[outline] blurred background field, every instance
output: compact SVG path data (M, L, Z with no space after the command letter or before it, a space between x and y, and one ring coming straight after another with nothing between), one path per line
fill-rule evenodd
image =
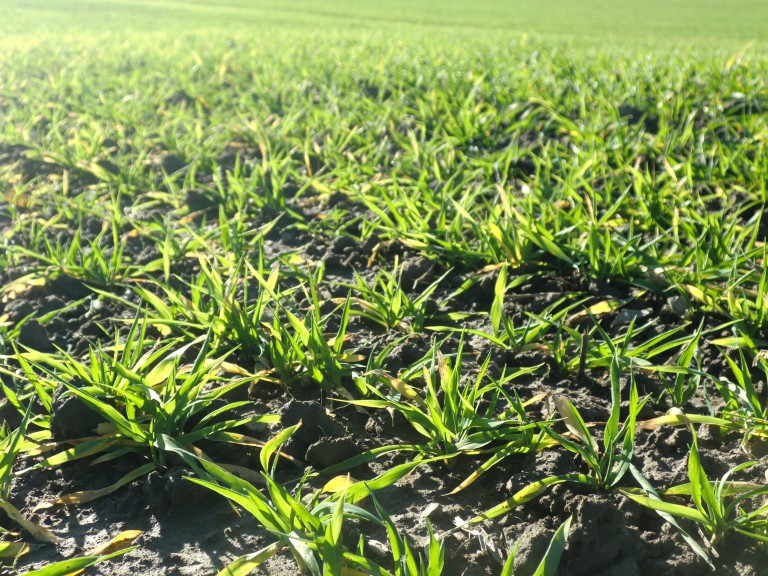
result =
M611 0L477 0L385 0L378 2L363 2L356 0L202 0L180 1L112 0L5 0L0 29L4 40L31 41L41 34L69 35L82 38L83 34L107 35L141 32L186 34L213 32L262 34L274 30L328 33L379 32L395 36L406 32L424 34L460 33L478 39L498 39L499 35L526 36L567 41L576 45L601 46L609 42L624 46L693 47L706 50L733 49L753 42L762 44L768 41L768 2L761 0L651 0L647 1Z

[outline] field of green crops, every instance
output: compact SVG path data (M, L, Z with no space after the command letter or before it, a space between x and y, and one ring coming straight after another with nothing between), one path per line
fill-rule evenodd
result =
M350 0L5 0L0 12L0 574L49 576L78 574L345 575L768 575L768 124L768 3L763 1L385 0L375 3Z

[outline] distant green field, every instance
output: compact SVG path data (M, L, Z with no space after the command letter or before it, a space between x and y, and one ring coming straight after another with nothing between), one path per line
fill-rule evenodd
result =
M707 49L730 49L753 42L768 42L768 3L763 0L633 0L550 0L546 2L535 0L386 0L377 3L352 0L160 0L9 0L4 3L0 32L4 38L26 38L40 32L80 35L84 32L111 33L118 31L173 31L218 30L233 33L259 30L292 29L326 31L382 30L390 33L403 29L442 33L461 29L468 35L483 38L499 33L561 39L578 44L599 45L607 41L622 45L694 46Z

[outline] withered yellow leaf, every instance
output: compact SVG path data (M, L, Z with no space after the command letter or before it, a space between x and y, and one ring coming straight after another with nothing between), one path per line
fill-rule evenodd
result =
M49 530L25 518L13 505L6 501L0 499L0 508L13 520L33 536L36 540L54 544L58 542L58 538Z
M335 493L340 492L352 486L355 482L349 475L339 475L327 482L323 487L321 491L323 493Z

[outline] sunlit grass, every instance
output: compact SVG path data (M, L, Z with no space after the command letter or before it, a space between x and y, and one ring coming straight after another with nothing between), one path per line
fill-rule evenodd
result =
M768 437L765 348L768 325L766 250L768 61L760 54L768 18L762 3L745 0L724 15L711 5L681 25L690 2L648 3L627 15L621 3L580 3L558 1L550 19L533 3L483 1L471 15L459 2L388 3L389 11L343 0L320 6L311 2L91 3L12 2L4 18L0 62L0 267L11 275L0 289L0 377L2 384L0 503L16 524L41 540L54 538L10 505L12 479L84 458L98 464L130 456L137 466L112 486L63 496L42 506L75 505L108 494L180 457L202 484L248 510L274 540L230 564L230 574L244 574L285 550L304 573L437 574L444 570L446 534L492 521L537 498L557 483L630 500L660 513L708 563L727 535L766 541L765 486L729 480L752 467L747 461L711 482L697 450L696 426L707 425L748 442ZM426 521L423 549L415 546L375 497L417 469L471 469L451 490L469 495L489 470L546 449L572 453L574 468L472 508L470 520L441 534ZM301 427L280 427L278 414L260 412L248 389L259 387L321 401L329 410L395 415L416 441L394 445L388 437L321 471L307 466L301 479L285 480L277 466L302 462L279 451ZM637 468L636 429L687 425L695 436L686 462L689 484L655 487ZM73 343L54 338L43 351L29 345L28 333L75 309L96 312L96 328ZM80 402L99 419L83 438L53 438L54 398ZM46 313L14 312L11 302L65 281L76 284L79 296ZM574 392L604 384L607 406L605 422L586 422L579 402L545 387L563 378ZM260 470L224 464L197 446L203 442L245 446L259 455ZM388 553L375 559L341 530L350 521L386 531ZM566 544L570 520L556 532L538 573L550 575ZM404 460L366 481L356 478L359 465L395 455ZM391 363L398 345L422 338L421 358ZM29 552L23 536L3 535L8 556ZM675 518L698 524L705 539L686 533ZM506 550L498 571L511 574L515 550ZM601 18L617 23L608 33L594 36ZM534 379L541 391L518 391ZM77 566L104 558L95 552ZM87 13L81 33L71 32Z

